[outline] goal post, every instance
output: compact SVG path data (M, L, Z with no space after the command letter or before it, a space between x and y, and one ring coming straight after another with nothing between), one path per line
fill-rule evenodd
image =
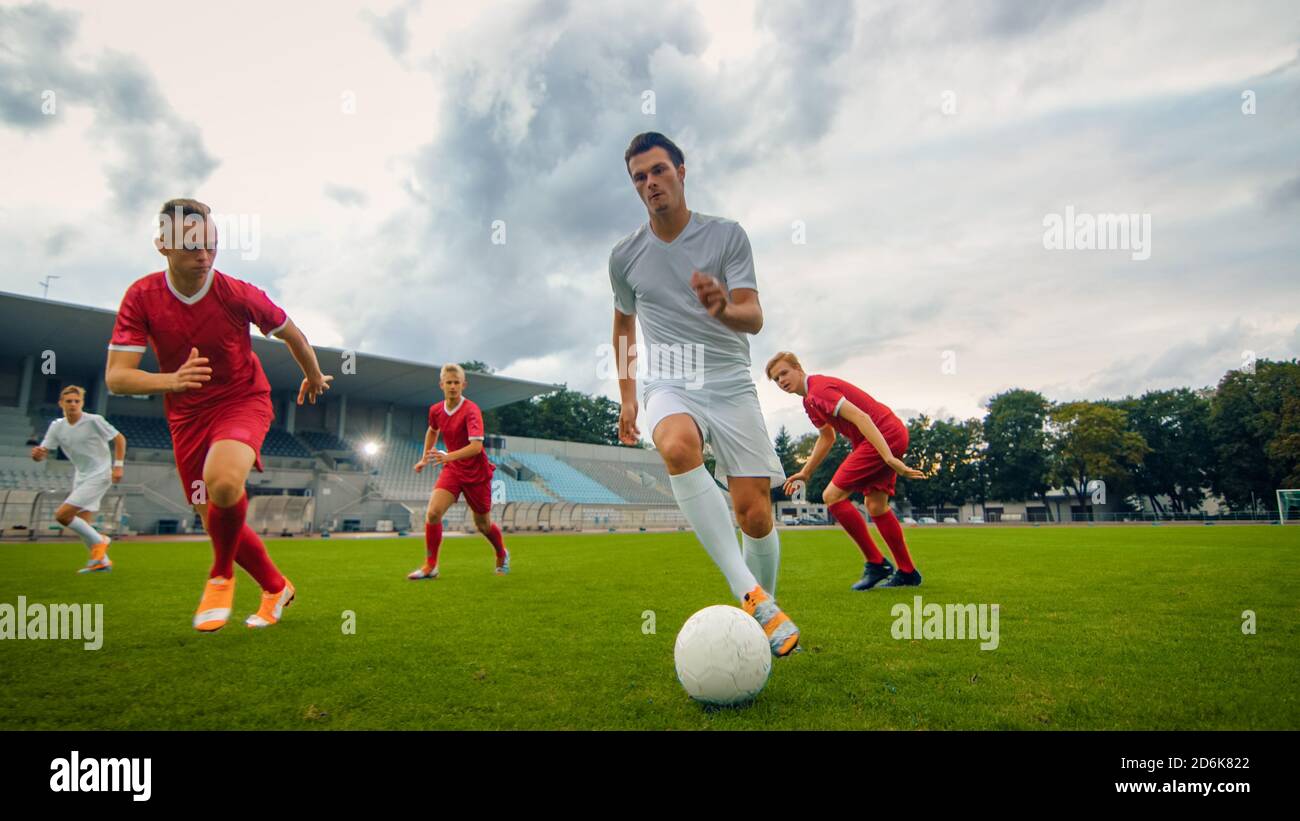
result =
M1277 496L1279 523L1285 525L1289 521L1293 523L1300 519L1300 489L1277 489Z

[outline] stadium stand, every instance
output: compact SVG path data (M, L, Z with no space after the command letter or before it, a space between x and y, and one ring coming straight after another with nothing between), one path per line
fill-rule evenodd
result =
M575 469L601 483L627 502L635 504L675 504L666 470L659 465L649 465L564 457L564 461Z
M110 415L106 419L127 438L128 448L172 449L172 442L166 420L160 417L149 417L118 415Z
M333 433L320 431L298 431L297 435L304 443L314 451L336 451L351 452L353 447Z
M313 454L293 435L281 428L272 427L268 432L262 446L261 453L267 456L276 456L290 458L313 458Z
M627 504L626 500L592 478L550 454L510 452L511 458L538 474L555 496L566 501L584 504ZM526 501L511 497L515 501Z

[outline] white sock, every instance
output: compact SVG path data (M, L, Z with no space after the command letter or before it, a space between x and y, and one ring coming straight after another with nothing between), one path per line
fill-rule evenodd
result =
M74 531L83 541L88 549L108 540L102 536L88 523L79 517L74 516L68 527Z
M780 560L780 544L777 530L774 525L766 536L756 539L742 533L743 554L744 562L756 578L760 586L775 599L777 579Z
M722 493L703 464L690 471L669 477L673 493L679 506L705 549L724 575L735 597L741 601L758 583L744 561L738 548L732 517Z

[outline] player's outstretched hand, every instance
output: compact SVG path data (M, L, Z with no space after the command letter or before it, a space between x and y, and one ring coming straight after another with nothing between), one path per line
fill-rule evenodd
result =
M692 273L690 284L700 302L713 318L720 318L728 304L728 296L720 281L716 278L698 271Z
M900 475L909 479L922 479L926 478L926 474L922 471L908 466L902 460L895 456L887 460L887 464Z
M316 404L316 399L329 389L329 383L335 378L331 375L318 374L317 378L303 378L297 400L297 405L302 405L305 397L312 404Z
M204 383L210 381L212 370L208 365L209 359L205 357L201 357L197 348L193 347L186 362L172 375L171 392L184 392L190 390L200 389Z
M793 495L798 485L806 485L809 477L802 472L804 471L799 471L786 478L783 488L785 495Z
M40 446L35 446L31 452L31 458L35 461L39 462L45 459L48 454L48 449Z
M639 441L640 432L636 424L636 420L638 413L638 404L635 400L621 404L618 427L620 442L627 445L636 445Z

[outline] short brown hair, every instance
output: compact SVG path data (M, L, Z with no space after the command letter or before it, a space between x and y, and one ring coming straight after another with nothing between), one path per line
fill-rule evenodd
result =
M61 401L64 396L70 393L76 393L84 402L85 395L85 391L82 387L74 385L70 385L62 389L59 396Z
M803 370L802 366L794 353L787 351L782 351L774 355L768 362L765 369L765 374L769 379L773 379L771 373L774 366L783 361L787 362L797 369Z
M449 372L459 377L461 381L466 381L466 374L464 369L461 365L453 363L443 364L440 370L440 380L444 378Z
M625 167L629 164L632 157L659 147L664 149L675 167L684 165L684 153L671 139L659 132L645 132L635 136L631 142L625 153Z

